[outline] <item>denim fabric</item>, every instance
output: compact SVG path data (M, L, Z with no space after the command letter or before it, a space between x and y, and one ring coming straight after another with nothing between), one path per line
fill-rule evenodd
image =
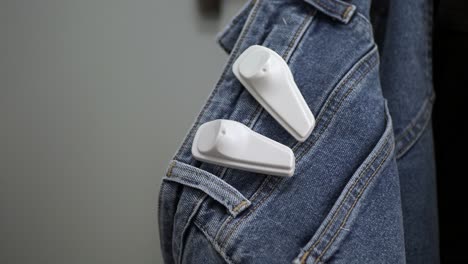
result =
M432 0L387 0L385 1L375 1L375 7L372 11L374 19L376 32L382 32L376 38L381 56L381 61L380 73L383 93L388 102L393 124L396 141L396 155L401 188L401 194L405 235L406 259L408 263L439 263L438 229L436 184L431 121L431 117L434 94L432 84Z
M393 73L389 60L381 63L370 20L370 1L310 0L256 0L248 3L219 37L219 43L231 55L214 90L170 165L162 184L159 203L159 224L164 263L405 263L408 256L414 262L423 262L417 256L435 245L430 240L416 252L404 244L419 232L407 234L408 221L419 221L421 216L435 211L429 208L417 208L417 213L411 211L418 206L431 206L434 193L429 193L432 174L432 152L427 152L432 140L429 126L431 97L422 97L414 91L420 88L403 89L389 76ZM242 51L254 44L266 46L274 50L286 60L307 103L316 117L316 126L310 137L303 143L297 142L255 101L234 76L231 70L233 62ZM193 159L190 150L194 135L198 127L205 122L221 118L241 122L257 132L292 148L296 157L296 172L292 178L284 178L242 171L199 162ZM407 107L418 109L414 112L397 106L402 98L415 97L418 101ZM430 201L413 201L427 194ZM426 80L421 86L430 87L430 80ZM388 27L391 23L387 20L381 27ZM407 211L413 219L405 219ZM403 180L401 175L414 176ZM392 123L395 112L400 113ZM423 179L422 186L414 185ZM415 239L414 246L421 245Z

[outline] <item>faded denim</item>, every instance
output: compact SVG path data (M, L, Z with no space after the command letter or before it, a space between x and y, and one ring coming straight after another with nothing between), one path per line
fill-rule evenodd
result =
M160 192L159 209L159 223L164 263L422 263L438 263L434 173L430 116L433 98L430 77L429 42L420 50L414 51L429 35L406 34L403 44L394 39L405 30L429 29L428 24L420 24L417 16L427 16L423 1L411 4L401 0L395 0L377 25L371 25L369 0L354 1L326 0L256 0L248 3L219 37L219 44L231 55L214 90L166 172ZM296 142L250 95L231 72L232 63L242 51L254 44L266 46L274 50L287 61L301 92L316 118L316 128L304 143ZM221 118L242 122L257 132L292 148L296 157L296 172L292 178L284 178L253 173L199 162L193 159L190 150L196 129L205 122ZM374 37L373 28L385 33ZM417 12L404 9L414 4Z

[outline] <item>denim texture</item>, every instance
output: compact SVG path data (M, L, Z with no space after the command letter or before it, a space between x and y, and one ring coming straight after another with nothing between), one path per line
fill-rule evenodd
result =
M432 0L392 0L390 1L377 1L383 11L377 14L379 23L375 25L376 31L383 32L376 40L380 48L381 60L380 72L383 93L388 102L394 128L396 141L396 155L400 180L405 237L406 257L408 263L439 263L438 226L435 167L432 134L431 117L434 95L432 84Z
M414 5L421 10L408 14L403 0L397 1L401 6L387 8L388 16L383 16L380 24L373 26L386 33L375 37L370 17L370 1L310 0L259 0L248 2L219 37L219 44L231 55L215 88L169 167L161 187L159 202L159 221L161 244L165 263L434 263L438 261L436 243L437 230L432 144L432 136L429 124L433 97L429 73L430 62L425 51L407 50L408 46L415 49L424 39L417 35L406 34L406 44L393 40L405 27L408 20L399 20L398 16L419 14L424 17L423 1ZM265 46L275 51L286 60L307 103L316 117L316 127L308 139L301 144L288 134L246 91L231 71L233 62L243 50L254 44ZM215 119L229 119L243 123L255 131L292 148L296 158L296 171L292 178L284 178L231 169L194 160L190 150L195 132L200 125ZM413 30L428 29L428 24L417 24ZM430 49L429 41L424 49ZM391 12L399 13L392 18Z

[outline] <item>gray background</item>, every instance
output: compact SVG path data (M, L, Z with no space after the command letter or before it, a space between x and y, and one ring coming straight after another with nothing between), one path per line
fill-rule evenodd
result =
M167 0L0 0L0 258L0 263L161 263L156 219L157 197L161 178L169 160L178 147L216 81L227 57L215 43L214 36L245 1L238 0L224 1L220 20L209 20L202 18L197 10L197 1Z

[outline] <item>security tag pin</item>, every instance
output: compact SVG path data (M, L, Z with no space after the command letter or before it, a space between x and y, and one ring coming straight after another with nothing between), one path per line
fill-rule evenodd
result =
M303 142L309 137L315 125L315 119L312 113L299 90L295 82L292 74L286 62L277 53L270 49L262 46L254 45L245 50L237 59L234 63L232 68L233 72L237 78L256 100L263 106L273 118L297 140Z
M288 147L251 130L250 128L241 123L230 120L219 119L202 124L197 131L192 146L192 155L198 160L223 166L233 168L265 174L280 176L292 176L295 168L295 158L292 150Z

